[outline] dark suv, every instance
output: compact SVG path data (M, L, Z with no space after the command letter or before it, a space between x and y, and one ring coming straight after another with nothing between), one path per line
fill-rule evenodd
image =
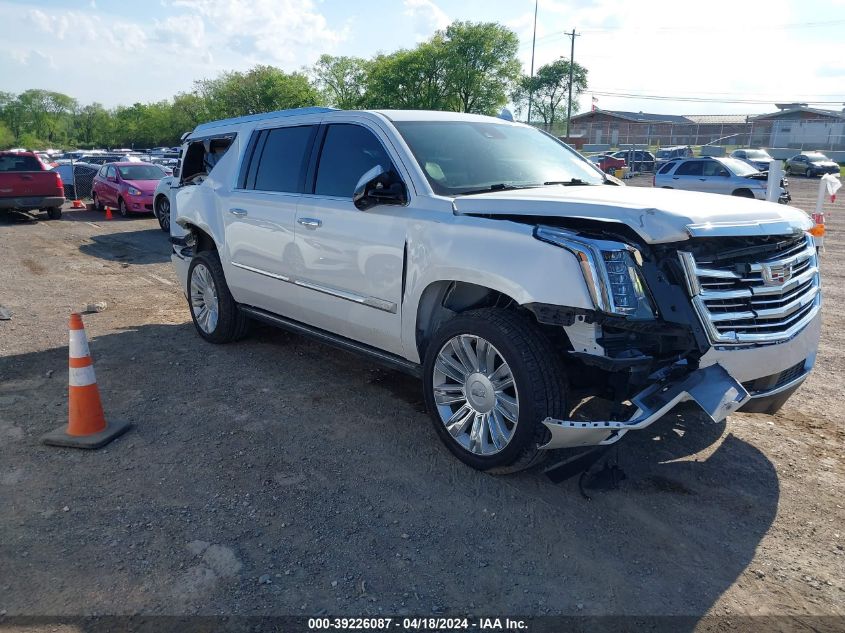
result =
M655 165L655 156L651 152L644 150L622 150L612 153L613 158L625 159L632 173L641 172L650 172L654 171Z

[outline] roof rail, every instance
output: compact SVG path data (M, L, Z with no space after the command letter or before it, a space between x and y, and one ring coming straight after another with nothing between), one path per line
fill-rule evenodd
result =
M304 107L299 108L275 111L225 119L204 123L197 125L191 133L192 135L219 127L229 125L252 122L281 117L286 117L299 115L316 114L337 110L335 108L317 107Z

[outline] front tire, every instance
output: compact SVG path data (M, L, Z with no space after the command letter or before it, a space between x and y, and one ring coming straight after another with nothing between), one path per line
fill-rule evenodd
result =
M157 199L154 206L156 216L162 230L168 234L170 231L170 205L169 200L165 195L160 195Z
M120 215L124 218L128 217L128 209L125 202L122 198L118 198L118 210Z
M559 357L554 352L554 347L528 316L499 309L478 309L461 314L447 322L437 331L428 345L423 375L425 400L439 437L456 457L473 468L495 474L513 473L534 466L547 455L537 448L548 440L548 431L542 422L546 417L565 418L567 410L565 380Z
M187 296L193 322L201 337L212 343L228 343L242 338L246 333L249 320L238 308L228 288L218 254L213 251L203 251L194 256L188 269Z

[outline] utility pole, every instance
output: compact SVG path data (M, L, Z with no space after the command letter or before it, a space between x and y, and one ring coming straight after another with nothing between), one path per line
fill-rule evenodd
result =
M532 49L530 73L531 80L533 79L535 51L537 18L538 4L539 0L535 0L534 28L532 40ZM533 93L533 83L529 90L528 117L527 121L530 125L531 116Z
M571 111L572 103L572 90L574 66L574 52L575 38L581 34L576 34L574 27L572 33L567 35L571 38L571 51L570 60L569 83L569 91L567 109L567 118L566 135L568 139L570 136Z

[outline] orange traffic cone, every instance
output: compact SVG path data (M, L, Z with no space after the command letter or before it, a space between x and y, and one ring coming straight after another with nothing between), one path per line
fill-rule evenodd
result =
M81 200L75 199L77 200L73 200L72 204L72 208L75 209L80 209L87 208L83 204Z
M69 330L69 411L67 428L61 427L43 436L42 442L49 445L95 449L101 447L128 430L131 424L122 422L108 424L105 420L87 339L81 317L77 312L70 315Z
M113 218L112 213L110 207L106 206L105 209L105 219L108 220L112 220Z

